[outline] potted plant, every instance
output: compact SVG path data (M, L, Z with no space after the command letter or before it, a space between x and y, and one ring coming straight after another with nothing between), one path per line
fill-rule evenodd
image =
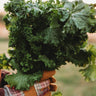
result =
M96 48L93 45L90 47L87 42L87 32L94 32L96 29L96 20L94 17L95 9L90 5L84 3L80 0L81 1L75 1L71 2L67 1L62 1L56 0L56 3L54 0L50 0L45 2L40 1L42 0L37 0L35 3L30 0L26 2L23 0L11 0L5 4L5 9L7 13L7 14L4 18L5 23L6 27L9 31L9 47L11 48L9 51L10 57L11 59L9 63L11 64L12 68L17 69L17 73L9 76L6 76L5 80L7 81L10 86L14 86L16 89L21 90L25 90L29 89L29 87L33 85L35 81L39 81L42 76L44 70L48 71L58 69L61 65L65 65L66 61L74 63L75 65L80 67L84 67L86 70L84 71L82 68L81 72L85 72L85 77L89 80L93 80L92 78L96 79L96 76L91 78L92 77L87 75L86 71L87 69L90 71L90 67L89 69L85 67L88 67L93 66L93 64L95 60L96 55L93 53L96 52ZM96 66L95 64L90 74L95 71L93 70Z

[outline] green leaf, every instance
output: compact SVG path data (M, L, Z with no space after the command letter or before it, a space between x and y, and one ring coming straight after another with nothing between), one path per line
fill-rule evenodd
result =
M0 54L0 69L11 69L11 65L9 63L10 59L5 56L7 55L3 54Z
M87 49L91 54L92 52L92 55L96 57L96 46L94 45L89 45Z
M89 65L87 68L83 69L80 70L80 73L84 76L86 81L95 81L96 79L96 65Z
M5 82L6 80L8 84L12 87L14 86L17 90L28 90L30 86L33 86L35 82L36 81L40 81L40 79L42 76L42 72L38 72L31 74L26 74L19 72L18 73L10 75L7 75L5 78Z
M77 1L79 2L75 2L69 3L70 2L66 3L65 2L64 9L64 10L68 10L68 11L70 15L69 19L67 21L64 26L65 29L66 27L65 31L68 30L68 31L71 30L75 30L75 28L82 29L86 29L86 28L88 25L88 21L86 20L90 11L89 7L87 6L82 2ZM70 26L71 26L73 27L69 29Z
M62 96L62 93L61 92L57 92L52 95L53 96Z
M49 59L45 56L43 55L39 55L39 60L43 62L44 62L45 67L50 68L48 69L54 68L56 64L55 63L54 61Z
M45 32L44 41L45 45L46 43L50 43L56 45L59 43L59 39L58 41L60 34L58 32L62 31L61 30L57 28L53 29L55 28L47 28L47 29L43 31Z
M81 49L78 53L72 55L71 59L70 57L71 62L80 67L81 65L82 67L88 64L89 62L89 58L91 58L91 56L90 52L86 51L85 49ZM72 57L73 57L73 58L72 59Z

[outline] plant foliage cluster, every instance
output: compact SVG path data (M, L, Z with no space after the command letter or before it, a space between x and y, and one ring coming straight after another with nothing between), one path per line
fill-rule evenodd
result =
M69 1L61 1L57 0L56 3L54 0L50 0L45 2L43 2L40 0L33 2L30 0L26 2L23 0L10 0L9 2L5 4L5 9L8 14L4 17L4 20L7 28L10 32L9 39L9 46L13 50L9 50L10 58L11 58L10 62L11 66L15 69L17 69L17 74L12 74L14 75L7 76L5 80L12 86L16 86L16 89L25 90L27 89L34 84L35 81L40 80L41 77L44 70L48 71L58 69L61 65L65 65L66 61L74 63L77 66L83 67L85 65L92 65L95 61L96 53L94 56L94 52L96 52L96 48L93 46L87 46L87 32L94 32L96 29L96 21L94 17L95 11L93 7L93 6L84 3L80 0L80 1L67 2ZM89 76L92 73L93 69L89 75L85 72L87 69L90 70L90 67L85 70L81 69L81 73L84 73L85 78L89 78ZM95 78L96 80L96 75Z
M0 69L10 69L12 66L9 64L10 60L11 59L7 58L5 54L1 54L3 55L0 55Z

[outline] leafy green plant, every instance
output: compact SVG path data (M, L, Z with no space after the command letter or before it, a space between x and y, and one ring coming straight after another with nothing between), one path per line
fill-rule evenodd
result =
M5 54L1 54L0 57L0 69L10 69L11 67L10 63L9 65L10 60L11 59L7 58Z
M95 10L92 6L84 3L81 0L79 1L70 2L66 1L61 1L57 0L56 3L54 0L50 0L45 2L43 2L40 0L33 2L30 0L27 3L23 0L9 0L11 1L5 4L5 9L8 14L2 19L6 22L5 23L7 28L10 32L9 39L9 47L11 47L11 50L9 50L10 58L11 58L10 62L9 62L14 69L17 69L17 74L14 74L10 76L7 76L5 79L10 85L16 87L16 89L22 90L26 90L27 89L34 84L35 81L39 80L42 76L43 71L48 71L58 69L61 65L65 65L66 61L74 63L76 66L80 66L81 67L85 65L90 65L90 60L94 61L92 58L93 52L90 51L86 49L87 43L86 45L87 37L87 32L94 32L94 31L96 27L96 21L94 17ZM19 78L20 79L15 79L15 78ZM21 78L25 78L24 80ZM29 83L29 79L30 77L30 81Z
M61 92L57 92L52 95L53 96L62 96L62 93Z

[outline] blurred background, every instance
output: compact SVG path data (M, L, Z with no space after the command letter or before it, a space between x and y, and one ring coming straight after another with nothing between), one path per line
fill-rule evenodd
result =
M58 70L57 71L55 77L57 81L56 83L58 87L58 90L56 91L60 91L62 94L62 96L96 96L96 82L86 82L79 72L79 68L74 66L73 64L69 63L68 64L64 66L60 66L62 67ZM8 33L10 33L6 30L5 25L2 19L3 17L6 13L4 10L3 5L4 7L4 3L5 3L9 0L0 0L0 54L5 53L7 54L8 46ZM84 0L84 2L91 3L96 3L96 0ZM96 41L92 41L94 43L96 43ZM91 40L91 38L89 39Z

